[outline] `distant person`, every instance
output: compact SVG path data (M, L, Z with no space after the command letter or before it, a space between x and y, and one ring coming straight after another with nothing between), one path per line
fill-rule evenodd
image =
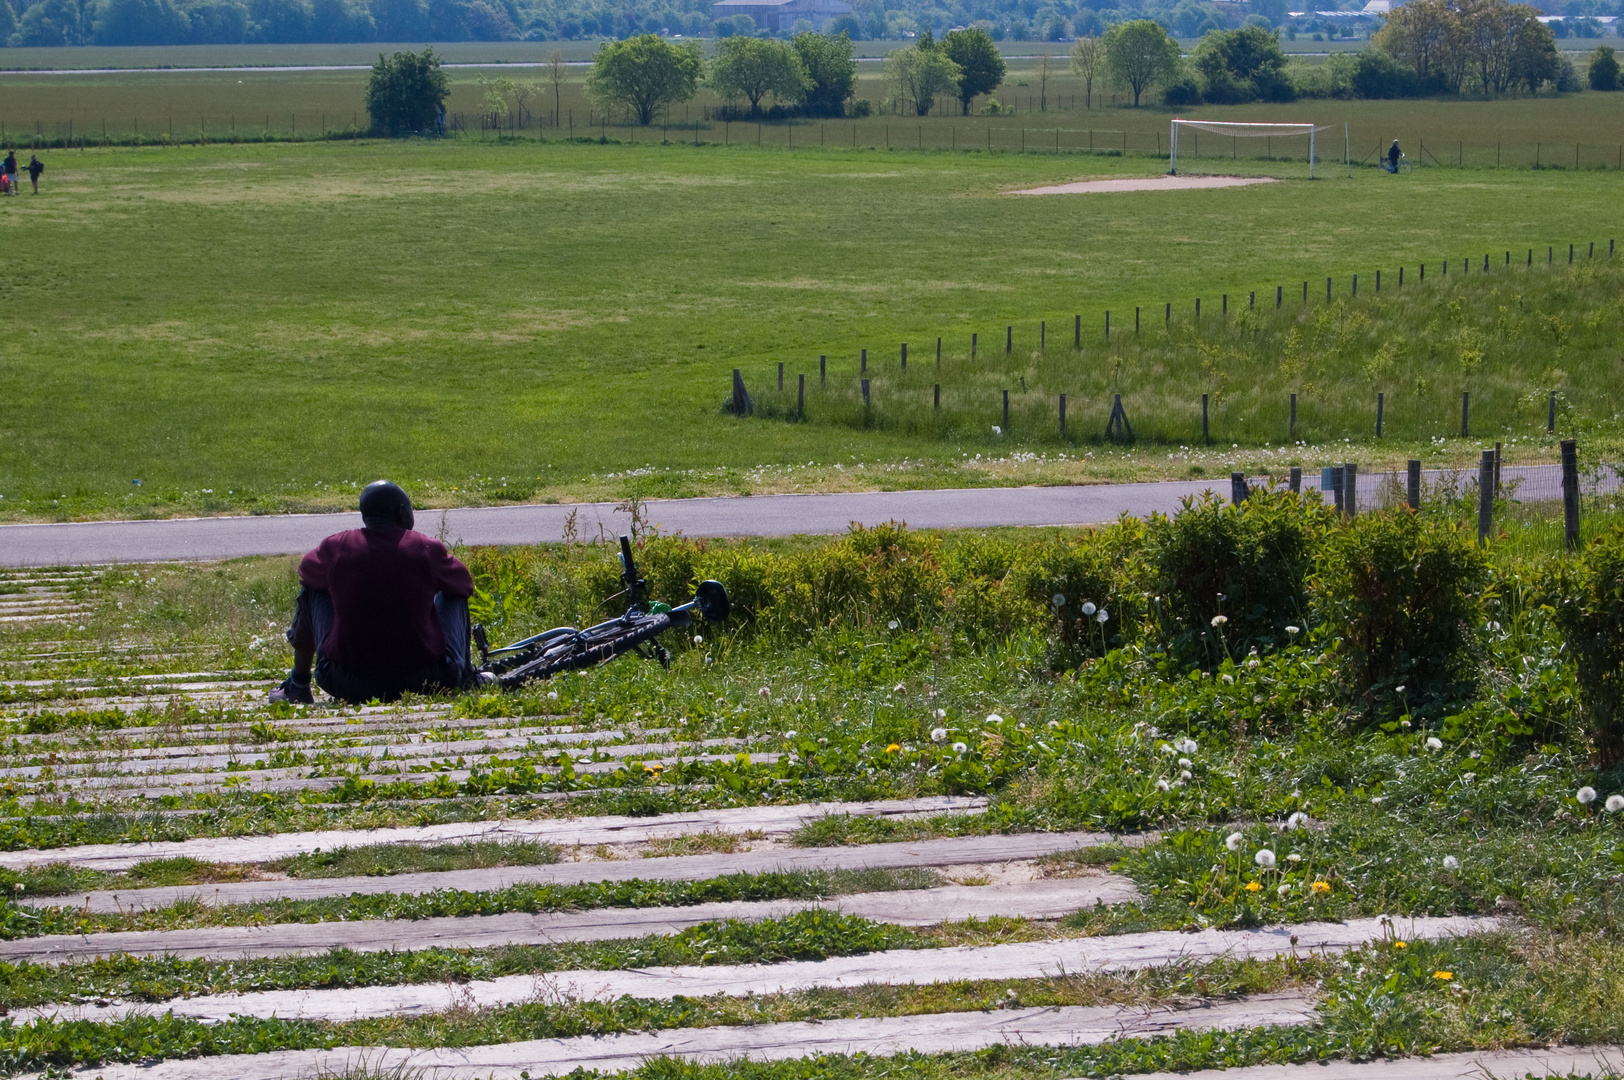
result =
M1390 173L1397 173L1400 160L1403 156L1398 140L1394 139L1386 155L1388 164L1387 169Z
M31 159L27 167L27 171L30 177L33 189L33 194L38 195L38 185L40 176L45 170L45 166L35 155L31 155Z
M7 181L7 186L11 194L17 194L17 181L18 169L15 151L10 151L0 166L3 171Z
M356 705L373 699L396 700L404 693L467 688L482 682L469 660L470 621L467 600L475 588L469 570L441 542L413 530L414 516L408 495L392 482L377 481L364 488L359 503L363 527L333 534L303 558L297 570L302 587L287 638L294 651L293 672L269 695L272 702L312 703L311 681L336 698Z

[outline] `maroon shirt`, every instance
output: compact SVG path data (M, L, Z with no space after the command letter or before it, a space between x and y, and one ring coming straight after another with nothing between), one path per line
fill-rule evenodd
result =
M418 532L387 526L350 530L331 535L300 561L299 576L304 586L329 592L335 612L334 623L320 650L339 667L356 674L414 671L445 657L445 644L432 603L437 592L465 598L474 592L470 571L441 543Z

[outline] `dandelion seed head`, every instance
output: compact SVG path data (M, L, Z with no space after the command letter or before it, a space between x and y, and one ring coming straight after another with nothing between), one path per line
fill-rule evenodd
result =
M1228 850L1233 852L1239 850L1244 841L1243 833L1235 832L1228 835L1225 841L1225 845Z
M992 725L998 725L1003 723L1004 719L1000 714L993 713L986 716L986 723Z
M1254 861L1260 868L1267 869L1273 868L1277 862L1275 854L1271 849L1261 849L1254 856Z
M1164 778L1157 780L1155 785L1158 790L1165 792L1170 790L1170 786L1169 781Z
M1057 609L1062 608L1066 602L1066 597L1060 593L1056 593L1051 598L1052 605Z
M1293 625L1289 625L1284 628L1289 635L1294 636L1301 632L1301 628Z
M1292 853L1287 856L1287 863L1296 864L1301 862L1302 856L1297 853Z
M1624 810L1624 795L1616 795L1609 796L1604 805L1605 810L1610 813L1617 813Z
M1219 628L1227 624L1228 620L1227 616L1220 614L1212 617L1210 621L1210 625L1215 628Z
M1286 822L1286 828L1289 830L1296 830L1304 828L1308 820L1308 815L1301 811L1296 811L1289 816Z
M1282 898L1286 897L1291 892L1291 885L1283 883L1277 887L1277 895Z
M893 630L899 629L900 621L896 619L892 619L887 623L888 629Z
M1182 757L1178 759L1178 764L1183 768L1188 769L1192 764L1191 759Z
M1429 736L1425 744L1428 749L1434 751L1440 750L1444 747L1442 742L1437 736Z
M1102 625L1109 621L1109 613L1105 608L1100 608L1095 617L1096 622Z
M931 742L940 744L946 740L948 733L947 729L940 727L935 727L930 733Z
M935 710L934 714L937 719L942 719L946 717L946 709L939 708Z
M952 748L955 753L962 754L968 751L968 746L963 741L952 743Z
M1592 787L1587 785L1581 787L1576 793L1576 800L1583 805L1588 805L1594 802L1597 798L1597 791Z
M1444 857L1442 864L1444 869L1451 872L1459 870L1461 864L1458 858L1452 854Z
M1085 601L1081 607L1082 614L1086 616L1093 616L1097 609L1095 604L1091 601Z

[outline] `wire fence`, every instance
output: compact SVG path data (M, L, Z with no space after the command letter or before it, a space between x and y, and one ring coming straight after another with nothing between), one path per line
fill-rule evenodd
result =
M1220 397L1162 383L1141 383L1133 395L1133 354L1120 351L1124 342L1166 343L1180 329L1206 336L1222 332L1233 313L1270 313L1361 297L1359 274L1310 281L1234 295L1209 293L1205 318L1200 300L1142 306L1090 315L1006 325L990 334L957 328L913 346L905 342L879 350L864 348L817 356L815 372L781 363L763 381L760 367L736 368L722 408L736 415L959 438L978 430L1004 441L1054 445L1142 441L1205 447L1236 440L1287 445L1334 436L1473 437L1487 430L1540 430L1552 436L1573 405L1561 390L1511 394L1499 383L1453 391L1442 386L1399 396L1371 387L1367 399L1348 394L1300 400L1297 392L1260 385ZM1563 269L1615 258L1617 242L1612 239L1523 249L1402 268L1387 277L1389 292L1420 286L1429 280L1448 283L1501 274ZM1380 272L1364 276L1367 300L1381 294L1383 278Z
M753 146L787 150L819 148L1116 156L1169 161L1169 132L1164 128L1109 127L1077 122L1098 114L1098 110L1004 111L995 116L961 116L946 112L926 117L891 115L834 119L734 120L707 107L667 113L646 127L618 114L513 110L507 113L452 112L420 135L456 139L566 140L629 144ZM47 119L0 119L0 145L12 150L350 140L376 135L369 120L354 110L349 116L334 112L268 114L180 115ZM1624 142L1554 142L1502 139L1491 144L1416 135L1407 161L1420 168L1583 170L1624 170ZM1204 140L1193 133L1179 148L1180 171L1222 170L1224 163L1307 170L1307 141L1302 137L1242 139L1208 133ZM1326 132L1316 154L1316 173L1342 167L1345 155L1352 167L1375 168L1386 149L1386 142L1367 147L1357 138L1349 151L1338 133Z

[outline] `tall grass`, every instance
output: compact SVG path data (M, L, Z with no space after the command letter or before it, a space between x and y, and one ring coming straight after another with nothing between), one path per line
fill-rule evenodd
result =
M1203 297L1198 320L1193 301L1113 312L1110 342L1100 322L1083 327L1084 347L1074 348L1072 320L1047 326L1047 349L1034 348L1035 328L1021 327L1008 353L1005 334L979 341L973 357L963 334L944 341L940 362L932 340L902 369L899 353L868 358L869 400L864 403L860 379L847 369L810 385L804 415L798 409L793 374L782 392L757 393L762 417L947 440L987 434L995 424L1005 440L1045 446L1079 446L1103 441L1113 395L1120 395L1136 441L1179 446L1201 445L1204 395L1211 441L1272 445L1374 435L1381 394L1384 435L1413 441L1461 435L1462 393L1469 394L1471 435L1544 433L1554 392L1559 430L1606 418L1618 409L1618 329L1624 322L1624 271L1603 244L1594 258L1581 246L1572 264L1547 265L1547 251L1499 251L1452 262L1447 277L1439 263L1407 267L1401 288L1396 265L1384 272L1380 294L1373 274L1362 276L1357 297L1350 279L1332 281L1329 301L1324 281L1286 283L1280 308L1274 291L1236 295ZM1067 425L1059 426L1060 394L1067 395Z

